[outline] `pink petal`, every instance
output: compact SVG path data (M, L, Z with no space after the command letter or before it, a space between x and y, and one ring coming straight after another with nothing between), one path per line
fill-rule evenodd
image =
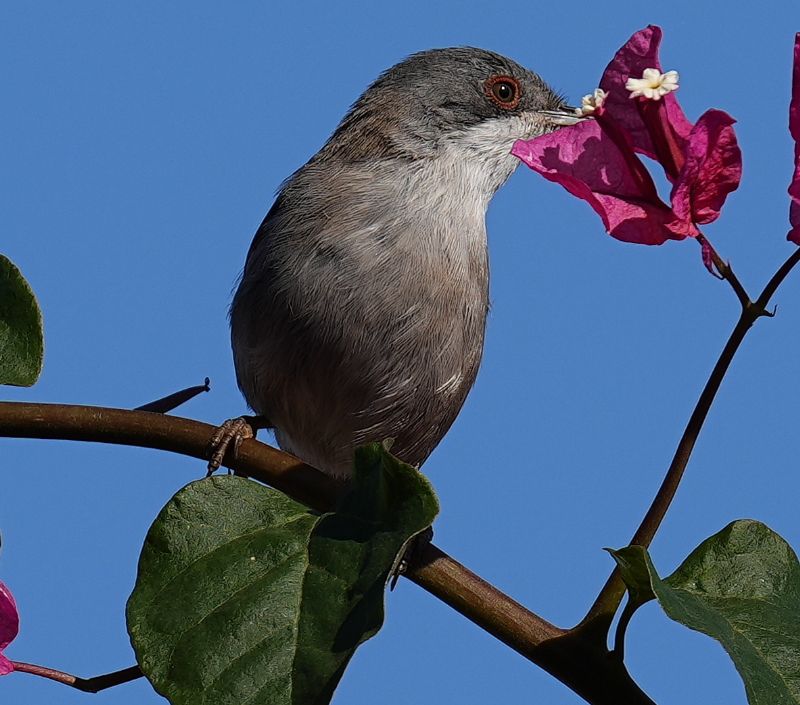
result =
M15 670L13 663L8 659L0 652L0 676L7 675Z
M516 141L511 152L547 179L560 184L572 194L588 202L601 218L608 232L617 239L642 244L661 244L669 239L680 239L697 233L691 225L677 221L672 212L659 198L653 180L632 153L626 155L624 143L621 147L604 131L596 119L579 123L527 141Z
M19 630L19 616L14 599L7 587L1 580L0 583L0 650L4 649L17 635Z
M792 96L790 104L789 121L790 132L795 142L795 167L793 177L788 191L791 199L790 204L790 222L792 229L786 238L800 245L800 32L795 37L793 74L792 83Z
M732 125L736 121L726 113L718 110L708 110L701 116L689 135L685 156L685 162L673 187L671 197L673 210L678 218L700 224L710 223L717 218L728 194L737 188L741 179L742 167L741 154Z
M665 123L671 130L671 141L675 141L682 150L692 127L678 103L674 93L669 93L658 102L658 111L641 111L642 106L654 102L643 99L631 99L625 84L629 77L640 78L646 68L654 68L663 71L658 53L662 32L659 27L652 25L634 34L616 54L605 70L599 86L608 93L604 103L604 108L622 130L629 134L635 151L659 161L657 145L653 141L652 135L663 131ZM665 112L663 124L653 124L652 118L661 111Z

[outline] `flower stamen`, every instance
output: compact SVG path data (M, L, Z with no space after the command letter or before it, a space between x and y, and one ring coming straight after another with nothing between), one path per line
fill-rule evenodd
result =
M575 114L581 117L586 117L591 115L601 108L606 98L607 94L603 89L598 88L593 91L593 93L582 96L580 108L575 108Z
M630 93L630 98L643 97L649 100L657 101L669 93L678 89L679 85L679 75L677 71L670 71L663 73L658 69L654 68L646 68L643 73L642 78L628 78L625 87Z

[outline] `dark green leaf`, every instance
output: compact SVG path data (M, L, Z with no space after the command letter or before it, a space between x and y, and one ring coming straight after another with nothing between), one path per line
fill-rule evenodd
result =
M634 568L623 573L627 581L634 574L633 589L641 593L641 575L647 575L653 592L667 615L690 628L704 633L719 641L731 657L744 683L750 705L797 705L800 701L800 565L792 549L781 537L759 522L748 520L734 522L702 543L671 576L663 580L659 578L645 548L630 546L613 553Z
M36 382L41 371L43 358L43 338L41 313L34 295L28 284L14 264L4 256L0 254L0 384L7 384L19 386L31 386Z
M335 513L319 515L274 490L238 477L215 477L189 484L166 505L149 531L140 560L138 580L128 604L128 628L141 668L157 689L175 705L306 705L327 703L357 645L375 634L382 624L385 583L396 556L410 538L430 525L439 508L429 482L417 471L393 458L377 444L357 450L354 486Z

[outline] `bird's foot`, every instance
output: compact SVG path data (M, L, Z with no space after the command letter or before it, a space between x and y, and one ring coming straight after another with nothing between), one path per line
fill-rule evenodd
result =
M216 429L214 434L209 441L210 457L206 472L209 476L221 466L229 447L233 443L232 456L235 460L242 442L246 439L256 437L256 431L261 428L265 428L269 425L262 416L243 416L227 420Z
M395 560L389 575L390 585L390 590L394 590L400 576L406 573L410 565L413 565L420 557L429 543L431 543L434 533L432 527L429 527L411 538Z

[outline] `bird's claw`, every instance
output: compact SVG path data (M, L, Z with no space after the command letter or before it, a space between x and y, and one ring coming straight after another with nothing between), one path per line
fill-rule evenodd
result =
M232 456L235 460L243 440L255 437L255 433L249 419L243 416L227 420L216 429L209 443L211 454L207 468L208 477L217 470L221 465L231 443L233 443Z

